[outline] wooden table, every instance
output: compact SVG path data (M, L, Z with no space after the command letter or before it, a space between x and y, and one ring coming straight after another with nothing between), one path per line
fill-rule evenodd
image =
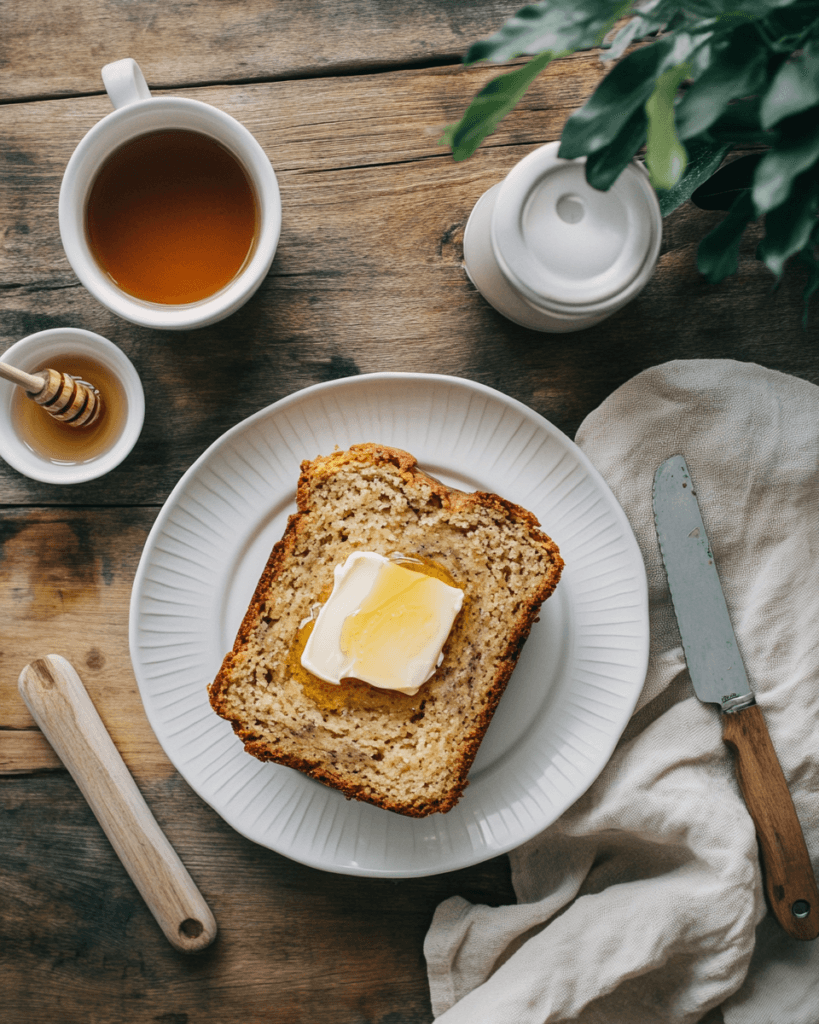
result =
M0 71L0 351L29 333L65 324L96 331L123 347L142 377L147 397L145 429L132 455L105 479L65 489L32 482L0 463L0 761L3 826L0 836L0 983L3 1022L218 1024L418 1024L432 1020L421 946L436 904L452 894L494 905L514 900L505 857L452 873L411 881L369 880L314 871L245 840L197 798L168 761L145 719L128 653L127 622L131 584L148 531L173 485L201 452L231 426L264 406L316 382L386 370L446 373L480 381L526 403L569 434L614 389L642 369L672 359L724 357L756 362L819 383L818 301L806 332L801 326L803 271L792 268L777 292L747 238L738 276L712 288L695 269L696 243L718 217L687 206L668 218L658 272L640 298L602 325L580 334L544 336L506 322L473 289L462 267L463 227L477 198L535 146L558 137L567 115L586 98L604 71L592 53L553 64L472 159L456 165L437 140L496 69L459 64L468 43L494 30L518 3L378 0L249 0L243 4L96 0L33 0L4 8ZM201 98L236 116L256 135L277 172L283 199L283 230L272 270L258 293L240 312L212 327L187 333L158 332L126 324L97 304L72 273L58 238L57 199L63 168L82 135L111 108L98 73L102 65L127 55L138 60L153 91ZM210 903L220 924L220 938L206 953L186 959L167 944L81 796L30 718L16 690L17 676L27 661L55 651L73 662L157 818Z

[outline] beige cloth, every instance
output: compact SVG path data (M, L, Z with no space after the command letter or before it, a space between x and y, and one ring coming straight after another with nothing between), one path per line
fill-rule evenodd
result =
M674 361L645 371L620 388L583 422L576 441L605 477L630 519L647 566L652 648L646 682L634 715L602 776L554 825L510 855L517 906L473 906L456 896L437 908L425 945L433 1009L439 1024L545 1024L564 1020L591 1024L689 1024L720 1004L727 1024L817 1024L819 1020L819 943L791 940L766 911L753 826L739 792L717 709L696 700L689 680L654 530L651 497L654 469L671 454L684 454L691 470L742 654L786 776L816 870L819 859L819 387L759 366L727 360Z

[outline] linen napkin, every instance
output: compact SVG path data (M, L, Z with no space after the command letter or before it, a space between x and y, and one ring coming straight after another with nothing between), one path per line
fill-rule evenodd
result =
M799 815L814 868L819 868L819 387L760 366L728 360L673 361L645 371L621 387L583 421L576 440L609 483L630 520L647 566L651 641L648 675L637 708L607 767L586 793L553 825L509 855L517 906L474 906L455 896L437 908L425 944L433 1011L440 1024L545 1024L570 1020L588 1024L690 1024L720 1005L726 1024L816 1024L819 1020L819 943L791 939L766 910L754 828L740 793L716 706L701 704L693 694L655 534L652 505L653 473L671 454L684 454L691 470L740 649Z

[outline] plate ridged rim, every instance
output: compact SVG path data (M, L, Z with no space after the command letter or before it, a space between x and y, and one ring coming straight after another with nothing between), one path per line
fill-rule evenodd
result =
M609 759L639 697L648 663L648 609L645 567L628 520L600 474L573 441L536 412L490 387L461 378L419 373L375 373L340 379L306 388L252 415L223 434L186 471L164 504L147 539L133 585L129 627L131 658L147 717L167 756L195 791L237 831L253 841L310 866L346 874L388 877L422 876L463 868L509 851L552 824L591 785ZM561 615L561 663L542 710L522 741L486 769L476 773L460 803L448 814L413 820L354 801L288 768L259 762L246 754L230 726L211 711L205 689L220 666L213 638L225 613L223 592L253 525L293 499L300 460L365 440L406 448L432 473L479 476L482 486L532 510L560 546L568 565L556 595L543 608L544 621ZM503 701L512 701L516 675L524 672L522 659Z

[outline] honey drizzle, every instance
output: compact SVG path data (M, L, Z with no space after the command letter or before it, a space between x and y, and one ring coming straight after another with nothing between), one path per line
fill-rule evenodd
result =
M287 660L287 670L291 677L301 685L306 696L322 710L339 712L351 707L378 710L399 707L414 711L423 698L422 691L410 696L397 691L380 689L360 680L344 679L337 685L318 678L302 666L301 658L309 637L313 630L319 609L328 599L333 589L330 583L323 588L316 603L311 609L311 615L299 629ZM406 556L395 553L387 557L410 570L439 580L451 586L463 589L444 566L425 556Z

